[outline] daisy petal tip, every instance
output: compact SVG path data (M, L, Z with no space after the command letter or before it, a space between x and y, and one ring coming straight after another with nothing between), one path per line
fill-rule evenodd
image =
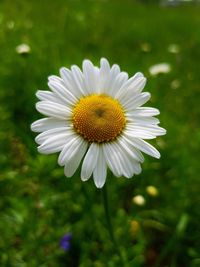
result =
M157 109L155 109L155 116L160 115L160 111ZM153 116L154 116L154 115L153 114Z
M36 110L41 113L43 112L43 105L44 101L38 101L35 105Z
M100 64L103 65L101 64L105 64L109 65L109 63L107 59L103 57L100 59Z
M167 133L166 129L163 129L162 134L162 135L166 135Z
M150 98L151 98L151 93L147 92L146 91L146 95Z
M37 90L35 94L38 99L40 99L40 97L42 90Z
M48 81L51 81L55 79L55 75L49 75L47 78Z
M63 167L65 165L63 161L59 158L58 157L58 161L57 161L59 166ZM66 174L65 176L67 176Z
M83 177L81 177L81 180L84 182L88 181L89 178Z
M41 145L37 147L38 152L41 154L47 155L51 154L51 151L44 143L42 144ZM39 145L39 142L38 143Z
M73 175L74 174L70 175L65 171L67 170L64 170L64 174L66 178L71 178Z
M53 81L49 80L47 84L49 88L50 86L50 89L53 84L54 84Z
M160 159L161 158L161 154L157 151L157 153L153 156L157 159Z
M105 183L101 184L97 183L95 183L95 185L97 188L98 189L102 189Z
M85 181L89 180L90 177L89 177L84 174L83 173L82 171L81 174L81 179L83 182L87 182Z
M82 63L83 67L92 66L93 66L92 62L88 59L84 59L83 61L83 65Z
M40 102L42 101L40 101L36 103L35 106L36 110L40 112L39 110L40 108ZM37 97L37 92L36 95Z
M143 73L141 72L137 72L135 75L135 76L140 77L144 77L145 78Z
M66 73L67 72L67 68L65 67L61 67L59 70L60 76L63 77Z
M99 189L103 188L104 185L106 181L106 179L100 179L102 180L98 179L95 179L94 177L94 182L96 187Z
M30 129L34 132L36 132L36 128L35 125L36 127L36 122L34 122L30 125Z
M159 136L167 135L165 134L167 133L166 129L165 129L161 127L159 127Z
M44 154L43 147L42 145L41 145L37 147L37 149L39 153ZM36 144L37 142L35 138Z

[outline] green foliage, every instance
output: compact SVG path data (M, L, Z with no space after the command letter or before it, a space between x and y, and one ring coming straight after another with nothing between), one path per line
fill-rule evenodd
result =
M92 179L85 184L80 181L79 172L71 179L64 178L63 169L57 165L57 155L45 156L38 154L34 140L35 135L30 131L30 123L40 117L34 107L36 100L35 95L36 89L47 89L47 75L56 74L61 66L80 65L84 58L89 58L97 65L101 56L108 58L111 63L117 63L131 75L141 70L148 78L146 90L152 92L151 106L159 107L161 124L168 131L167 135L153 142L161 150L162 157L159 161L146 156L142 174L129 180L122 178L107 178L109 201L115 234L127 266L144 267L195 267L200 266L200 241L199 222L200 216L198 204L200 200L199 177L200 170L199 157L199 144L200 140L199 123L200 114L199 103L200 65L199 61L200 55L200 7L196 5L185 5L174 8L163 8L158 5L131 0L95 0L68 0L46 1L2 0L0 4L0 75L0 167L0 192L1 196L0 207L0 267L77 267L120 267L120 260L110 239L105 219L101 190L95 188ZM172 72L152 77L149 73L149 67L160 62L168 62L172 67ZM58 245L63 235L70 232L73 236L70 250L65 252ZM16 52L16 46L26 42L31 48L30 54L23 55ZM146 200L145 206L137 206L131 199L138 194L143 195ZM159 193L157 197L150 196L145 190L148 185L156 186ZM168 49L170 44L177 44L180 50L178 53L170 53Z

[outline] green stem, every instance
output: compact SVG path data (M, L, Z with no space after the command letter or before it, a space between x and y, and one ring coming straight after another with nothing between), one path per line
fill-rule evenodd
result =
M122 266L126 266L124 259L120 250L117 242L115 238L112 226L111 221L110 215L108 202L107 191L106 184L105 184L102 190L103 196L103 200L104 208L106 219L108 230L110 237L111 240L113 244L118 255L119 255Z

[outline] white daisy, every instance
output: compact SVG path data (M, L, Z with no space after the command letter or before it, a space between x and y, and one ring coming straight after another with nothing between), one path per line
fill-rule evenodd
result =
M19 54L24 54L22 55L29 54L31 50L31 49L29 45L24 43L21 44L16 47L16 52Z
M129 79L127 72L121 72L119 66L115 64L111 67L106 59L102 58L100 62L100 67L95 66L88 60L83 61L82 72L79 67L74 65L69 69L63 67L60 70L60 77L50 75L48 85L51 91L38 91L36 94L40 101L36 105L36 109L41 113L48 117L36 121L31 126L32 131L40 132L35 141L39 144L38 151L44 154L48 154L60 152L58 159L59 165L64 166L64 172L67 177L72 177L82 160L81 175L82 182L88 180L92 175L96 186L99 188L103 187L106 179L108 167L116 177L124 176L130 178L135 174L139 174L141 171L140 163L145 161L141 151L156 158L160 158L160 153L151 145L142 139L152 139L157 136L166 134L166 130L158 126L159 120L152 116L159 115L159 110L154 108L140 107L150 99L150 94L146 92L142 92L146 82L146 78L139 72Z
M155 76L161 73L166 74L164 73L168 73L171 71L171 67L170 64L166 63L159 63L161 64L152 65L149 69L149 71L152 76Z

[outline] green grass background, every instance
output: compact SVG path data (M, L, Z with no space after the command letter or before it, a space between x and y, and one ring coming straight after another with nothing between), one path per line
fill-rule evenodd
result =
M38 154L34 140L35 134L30 131L30 123L41 117L35 110L36 99L35 95L36 89L47 89L47 77L51 74L57 74L61 66L69 67L73 64L81 65L83 59L88 58L98 65L100 57L106 57L112 63L118 63L130 76L140 70L149 78L145 89L153 95L149 104L160 109L161 126L167 129L167 135L152 142L161 152L162 158L158 160L145 156L142 173L130 180L123 178L107 178L110 209L115 234L128 267L200 267L200 229L199 225L200 215L199 207L200 201L200 159L199 155L200 129L200 6L187 4L173 8L161 7L156 1L112 0L59 0L55 1L1 0L0 6L0 160L0 266L5 267L91 267L116 267L121 266L118 256L109 237L103 208L101 191L95 188L92 179L86 183L82 183L79 177L79 171L71 180L64 177L62 168L57 165L57 155L46 156ZM148 70L150 66L162 62L169 62L173 68L170 73L151 77ZM60 237L69 232L73 234L71 248L67 253L59 247ZM23 42L31 46L31 54L24 56L17 54L15 48ZM146 205L138 207L131 201L136 194L142 194L146 200ZM156 186L160 194L155 198L151 197L145 192L148 185ZM179 45L181 51L177 54L169 53L167 47L173 43ZM146 43L151 47L149 52L142 51L141 47ZM131 228L133 219L139 224L139 229ZM180 86L174 89L171 83L178 79Z

